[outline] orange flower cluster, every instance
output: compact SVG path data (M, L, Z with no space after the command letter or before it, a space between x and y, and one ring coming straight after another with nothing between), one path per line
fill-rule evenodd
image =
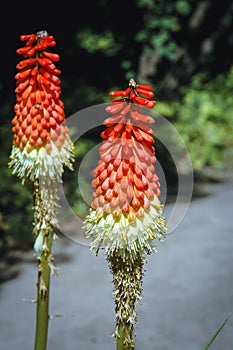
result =
M41 176L48 176L51 180L56 179L60 181L63 170L63 164L72 169L71 163L74 159L74 152L73 145L69 136L69 130L65 122L64 105L60 98L61 92L59 74L62 72L56 68L55 64L60 58L58 54L45 51L49 47L53 47L56 43L53 36L49 35L46 31L39 31L37 34L23 35L19 38L26 43L24 47L17 49L17 53L23 56L23 60L18 63L16 67L18 72L15 76L17 86L15 90L16 96L16 103L14 109L15 115L12 121L13 126L12 130L14 134L13 143L9 166L13 168L13 173L15 173L24 181L26 177L33 181Z
M123 214L128 215L128 219L131 221L135 220L135 216L144 216L144 209L148 209L155 196L160 196L160 184L153 165L156 161L155 152L154 148L153 130L148 124L154 124L154 119L150 116L144 113L140 105L152 108L156 102L148 99L154 97L151 86L137 85L132 78L129 84L129 88L123 91L114 91L110 93L110 97L120 97L122 98L112 100L105 110L112 115L103 122L107 128L100 134L104 141L100 149L100 158L98 166L94 171L95 177L92 184L95 189L93 196L92 208L95 209L102 207L105 213L111 213L115 218L119 217ZM146 96L142 98L139 94Z
M166 224L165 219L162 215L162 206L159 200L160 190L160 183L154 167L156 161L154 145L153 130L149 125L154 123L154 119L148 114L148 108L152 108L157 101L151 100L154 95L150 86L139 85L131 78L128 89L121 91L111 91L110 96L114 98L105 109L110 115L104 122L106 129L100 134L104 141L99 150L100 158L94 172L95 179L91 182L94 189L93 198L90 209L85 221L86 236L92 238L91 248L97 255L101 246L105 250L108 257L119 256L126 261L130 257L133 261L137 259L138 254L150 253L155 250L154 239L162 240L166 235Z
M60 84L60 80L57 76L62 72L55 66L54 62L58 62L60 58L58 54L45 51L48 47L53 47L56 43L53 36L49 35L46 31L41 31L36 34L24 35L20 37L21 41L26 41L25 47L19 48L16 52L25 58L16 67L19 71L15 76L17 87L15 90L16 95L15 116L12 121L13 127L14 139L13 144L22 150L25 146L29 150L35 147L40 147L44 146L48 151L52 149L51 140L55 143L56 147L60 148L65 138L69 131L65 125L60 125L65 121L64 110L64 106L60 98L61 91Z

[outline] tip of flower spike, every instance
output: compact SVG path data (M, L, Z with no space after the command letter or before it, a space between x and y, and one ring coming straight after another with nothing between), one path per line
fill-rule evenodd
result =
M148 85L137 84L135 80L132 77L129 81L128 88L124 90L115 91L111 91L109 95L114 98L116 97L120 97L120 99L111 101L114 102L130 102L138 104L148 108L152 108L155 106L156 102L155 100L149 100L154 97L154 94L152 90L152 87Z
M25 57L30 57L34 56L37 52L40 52L45 50L49 47L54 46L56 43L53 36L49 35L47 31L45 30L41 30L34 34L21 35L20 38L21 41L25 41L26 42L25 47L17 49L16 52L17 53L24 56Z
M38 39L44 37L49 36L48 32L45 30L40 30L42 31L38 31L36 34Z
M136 84L137 85L135 80L132 78L129 80L129 87L136 88Z

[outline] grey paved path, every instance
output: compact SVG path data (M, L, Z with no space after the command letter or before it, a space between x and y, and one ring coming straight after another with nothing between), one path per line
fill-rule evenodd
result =
M233 175L223 183L207 186L209 195L203 198L193 200L182 223L163 243L158 245L158 253L149 256L144 278L142 306L138 309L139 319L136 341L136 350L200 350L228 314L233 312ZM58 278L52 278L51 302L51 314L63 317L55 317L50 321L48 350L109 350L116 348L111 336L114 326L114 309L112 294L111 276L103 254L96 257L87 248L75 243L64 237L60 238L53 248L60 274ZM35 298L36 264L33 255L27 257L27 261L21 263L19 276L1 285L0 292L0 350L32 350L35 324L35 305L29 301ZM212 346L210 350L233 350L233 345L233 315Z

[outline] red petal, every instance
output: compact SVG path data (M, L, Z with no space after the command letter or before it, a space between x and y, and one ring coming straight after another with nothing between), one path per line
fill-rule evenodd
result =
M148 85L141 84L137 84L136 86L136 90L137 88L149 91L152 91L152 87Z

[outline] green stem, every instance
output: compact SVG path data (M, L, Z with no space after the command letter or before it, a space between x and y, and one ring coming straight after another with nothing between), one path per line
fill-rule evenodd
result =
M118 328L118 335L116 343L116 350L131 350L135 348L134 345L130 344L129 343L125 341L127 337L127 333L130 334L132 333L132 325L128 324L130 325L123 327L121 324ZM132 335L131 336L132 338Z
M49 257L51 253L52 239L52 234L51 232L46 235L46 241L48 250L41 252L41 256L38 259L38 270L37 293L37 297L36 326L35 341L34 350L46 350L47 345L47 341L49 318L49 305L50 283L50 276Z
M114 289L113 294L115 303L116 323L116 328L114 334L114 338L116 341L116 350L131 350L135 349L135 340L134 327L137 323L138 317L136 311L136 305L139 305L141 297L142 288L143 268L144 260L139 251L133 258L127 251L121 255L122 251L116 251L110 256L107 259L110 265L110 269L113 276Z
M206 350L209 349L209 348L216 338L226 324L230 318L231 316L231 315L230 313L221 325L216 332L204 347L202 350Z

